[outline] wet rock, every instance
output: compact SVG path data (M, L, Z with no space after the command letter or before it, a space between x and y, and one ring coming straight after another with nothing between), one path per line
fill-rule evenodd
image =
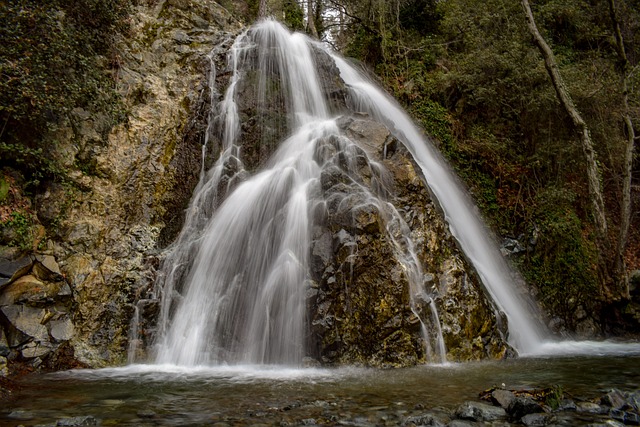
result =
M501 407L505 409L505 410L509 408L516 398L516 397L511 391L502 389L495 389L491 394L491 399L497 404Z
M554 420L553 416L543 413L532 413L522 417L520 420L522 423L528 427L540 427L545 426L553 422Z
M635 412L640 412L640 391L635 391L630 393L627 397L625 408L629 408Z
M50 255L35 255L36 261L33 266L34 271L34 275L39 279L45 281L57 281L64 280L59 266L54 257Z
M607 406L613 409L621 409L627 402L626 396L620 390L614 389L601 397L600 402L601 405Z
M559 403L557 409L555 410L560 411L576 411L577 407L576 403L572 400L568 399L562 399Z
M51 345L48 341L41 341L39 342L32 342L28 343L21 348L21 354L23 358L28 359L42 358L44 356L52 352L53 349Z
M458 407L455 413L457 417L466 420L476 421L480 422L485 421L494 421L506 418L507 412L502 408L491 405L485 403L468 401Z
M93 426L98 425L98 421L95 417L91 416L80 416L76 417L64 418L57 421L56 426L61 427L70 427L89 426Z
M606 414L610 411L608 409L602 406L592 402L579 402L577 405L577 412L580 412L594 414Z
M541 405L530 397L526 397L518 396L511 402L507 410L508 413L513 419L518 420L525 416L531 414L544 412Z
M637 413L624 411L617 409L612 409L609 414L613 419L621 422L627 425L640 425L640 417Z
M402 425L411 427L420 426L430 426L443 427L447 425L447 421L433 414L429 413L424 413L426 414L417 415L409 417L404 421Z
M511 238L505 238L500 246L500 250L503 255L507 257L517 255L526 251L525 247L519 242L521 241Z

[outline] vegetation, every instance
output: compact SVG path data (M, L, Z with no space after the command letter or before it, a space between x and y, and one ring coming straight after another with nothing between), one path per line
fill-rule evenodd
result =
M322 36L347 54L365 62L433 137L470 189L490 224L500 236L517 238L528 250L515 259L551 314L559 318L569 330L578 327L577 311L587 311L598 321L598 312L613 304L623 308L629 301L626 272L640 268L634 254L640 244L627 230L637 227L639 218L631 216L633 200L638 200L637 172L640 165L634 158L637 128L640 118L638 61L640 54L640 3L636 0L537 0L530 3L540 35L555 58L559 75L589 134L593 147L592 159L587 158L572 114L561 105L543 58L530 33L522 3L503 0L449 0L443 3L429 0L325 0L320 2L325 10ZM600 206L597 192L604 197Z
M123 0L82 0L70 2L62 0L17 0L0 2L0 38L3 47L0 52L0 166L18 167L31 177L29 183L38 185L42 176L55 177L63 173L59 166L47 159L46 152L52 142L45 136L67 120L72 109L78 107L110 113L114 122L120 119L112 80L107 71L112 60L110 48L113 35L125 27L130 2Z

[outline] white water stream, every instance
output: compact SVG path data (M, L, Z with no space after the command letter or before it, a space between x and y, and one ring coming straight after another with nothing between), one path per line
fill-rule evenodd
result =
M301 34L292 34L275 21L267 20L259 23L237 38L229 54L229 66L233 73L223 101L212 107L210 129L222 129L221 153L215 165L203 175L188 210L184 228L165 260L159 285L162 301L156 363L187 366L230 364L268 364L301 365L305 353L306 295L309 271L308 259L313 221L310 211L317 203L319 179L324 164L317 159L317 147L329 136L335 137L342 153L348 154L351 142L341 134L324 97L313 54L313 48L325 50L333 59L350 91L353 111L364 111L388 127L407 147L420 167L428 185L442 207L452 233L475 268L498 309L506 314L509 324L509 341L522 354L560 352L557 344L543 344L546 332L540 326L536 310L520 285L521 280L507 265L463 188L430 141L392 99L339 56ZM287 123L289 135L262 169L250 177L244 166L239 141L241 125L236 97L238 86L249 73L257 74L258 105L264 104L273 75L278 75L288 114ZM407 234L398 231L407 228L400 215L373 191L361 189L370 203L386 216L388 236L396 248L396 256L407 272L412 295L420 295L427 303L431 297L422 282L423 271ZM435 303L430 302L432 332L423 325L427 353L432 353L431 362L447 361Z

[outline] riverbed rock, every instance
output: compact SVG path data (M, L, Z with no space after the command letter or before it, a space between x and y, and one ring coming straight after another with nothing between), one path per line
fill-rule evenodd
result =
M502 408L480 402L468 401L459 406L456 410L455 413L458 418L479 422L487 422L505 419L507 415L506 411Z
M548 425L554 421L554 417L552 415L544 413L532 413L522 417L520 420L521 423L528 427L540 427Z
M530 414L540 413L544 411L543 407L540 404L530 397L526 396L518 396L511 401L507 410L508 414L515 420L519 420L523 417Z

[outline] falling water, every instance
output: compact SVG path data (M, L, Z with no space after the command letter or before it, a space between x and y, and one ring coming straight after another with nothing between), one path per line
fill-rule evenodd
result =
M354 107L361 111L365 111L390 128L409 150L420 167L428 185L443 209L452 234L459 242L464 252L478 272L485 287L499 308L508 318L510 343L523 354L536 352L540 347L545 337L544 329L539 320L537 310L523 288L521 280L507 264L492 240L475 207L453 173L432 143L417 127L397 103L374 85L339 56L327 51L334 59L346 84L350 86Z
M156 362L191 366L227 363L300 365L305 355L306 313L306 294L309 277L308 257L314 218L312 213L317 206L331 203L319 197L320 174L326 167L339 167L356 182L358 202L372 206L379 212L397 260L403 267L410 287L411 309L422 324L426 349L431 361L445 361L446 352L433 296L424 284L423 268L418 259L407 225L393 206L384 200L388 190L384 167L365 155L373 186L360 185L348 158L358 147L341 132L324 94L317 74L313 50L325 48L300 34L291 34L278 23L266 19L237 38L228 55L231 78L223 100L217 104L213 93L208 133L220 128L220 153L217 161L202 177L194 193L182 232L166 257L158 285L162 298ZM512 289L510 271L491 242L467 197L436 151L399 107L338 56L330 53L351 91L356 111L365 111L384 124L406 145L420 166L431 189L442 205L453 234L459 241L493 298L508 317L512 342L518 349L526 351L538 345L542 336L533 326L528 310ZM271 96L281 96L287 112L286 129L288 136L261 169L251 176L245 169L239 137L241 126L237 102L238 85L250 77L257 88L257 106L266 104ZM271 94L274 76L278 76L279 95ZM328 140L334 148L325 151Z

